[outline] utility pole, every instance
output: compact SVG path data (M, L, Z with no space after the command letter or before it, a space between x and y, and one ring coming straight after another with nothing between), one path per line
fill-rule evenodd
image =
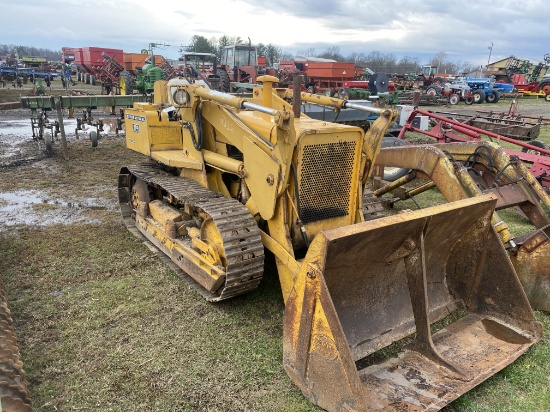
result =
M489 50L489 54L487 66L488 67L490 63L490 60L491 56L494 43L492 41L491 44L488 48Z

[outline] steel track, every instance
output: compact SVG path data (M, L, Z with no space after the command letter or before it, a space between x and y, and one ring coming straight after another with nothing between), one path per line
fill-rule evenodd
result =
M220 301L252 291L258 286L263 275L264 265L264 249L257 224L246 207L236 200L228 198L218 193L212 192L190 179L172 175L162 170L159 165L151 163L122 167L119 177L119 201L124 222L130 232L138 237L166 263L192 285L203 296L209 301ZM214 222L222 239L226 258L225 283L215 294L205 290L148 239L136 225L135 214L130 202L131 182L135 179L141 179L152 189L160 189L166 199L171 199L171 203L177 207L187 206L195 215L201 212L206 213ZM191 240L185 237L179 241Z

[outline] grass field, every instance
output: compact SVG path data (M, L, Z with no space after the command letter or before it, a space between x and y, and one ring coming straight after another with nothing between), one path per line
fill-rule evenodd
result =
M47 226L4 223L0 231L0 274L14 320L35 411L224 411L301 412L322 410L308 402L290 380L282 367L282 330L284 305L273 260L268 258L264 279L256 292L219 304L209 304L126 230L116 209L118 172L121 166L143 160L141 156L127 150L122 138L107 138L95 150L84 140L69 142L70 161L66 162L58 145L53 157L45 157L28 164L14 164L0 168L0 193L20 193L40 188L50 200L24 206L37 214L53 210L64 222ZM543 412L550 408L550 336L547 332L523 357L445 408L446 412ZM87 207L85 200L106 197L113 207ZM438 202L437 193L428 193L419 199L422 205ZM537 318L550 331L550 315L537 312ZM545 128L540 138L550 143L550 128ZM415 208L414 204L409 201L397 204L399 208ZM54 202L70 199L71 206ZM75 216L83 217L86 223L74 220ZM30 142L26 150L35 150Z

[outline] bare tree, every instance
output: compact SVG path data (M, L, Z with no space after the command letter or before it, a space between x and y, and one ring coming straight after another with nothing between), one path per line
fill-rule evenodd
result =
M279 61L284 60L291 60L295 57L294 56L293 54L288 52L282 51L279 57Z
M394 71L392 72L399 74L403 74L416 73L420 71L421 66L420 59L417 57L403 56L398 62Z
M370 68L367 61L367 57L365 53L361 52L357 53L358 52L352 52L351 54L347 56L346 61L354 63L356 67L369 68L370 70Z
M479 66L472 63L468 61L462 62L458 61L460 62L456 62L456 69L457 67L456 73L461 75L463 74L470 73L479 69Z
M307 48L309 49L298 50L298 53L297 51L296 56L309 57L314 56L316 55L315 48Z
M396 69L397 63L396 57L392 53L384 54L378 51L373 51L366 56L365 63L368 68L376 72L387 73L394 73Z
M338 46L331 46L325 51L316 56L318 57L335 60L338 61L344 61L344 57L342 55L340 51L340 47Z
M440 51L433 57L429 63L431 66L435 66L441 68L447 63L447 56L446 52L442 51Z

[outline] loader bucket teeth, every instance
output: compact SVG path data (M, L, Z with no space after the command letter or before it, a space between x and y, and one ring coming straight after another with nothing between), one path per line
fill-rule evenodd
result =
M542 336L542 326L536 320L505 250L491 224L491 218L496 200L493 196L481 196L322 232L317 235L311 244L285 308L283 340L284 364L289 376L310 400L329 411L402 410L438 410L514 361Z
M516 238L518 245L517 253L511 255L511 260L517 272L520 281L531 304L534 309L550 312L550 225L523 236L525 237Z

